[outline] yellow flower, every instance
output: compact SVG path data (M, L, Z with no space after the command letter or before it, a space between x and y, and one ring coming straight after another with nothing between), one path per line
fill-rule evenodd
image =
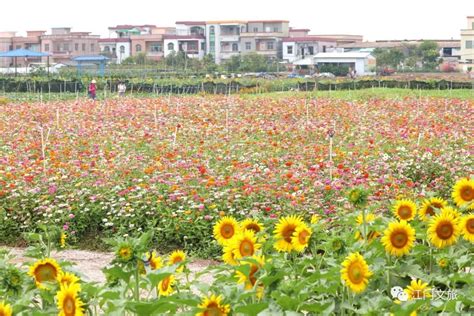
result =
M225 304L221 304L222 299L223 299L221 295L217 296L213 294L211 296L203 298L201 304L197 305L202 311L196 314L196 316L227 316L230 312L230 306L229 304L223 305Z
M460 219L462 215L460 212L452 207L448 206L447 206L442 209L441 208L441 213L451 213L455 219Z
M173 291L174 291L173 286L175 283L175 279L174 275L170 275L159 282L158 287L160 297L161 296L167 296L171 295Z
M80 316L84 315L83 311L83 307L84 303L79 299L78 295L80 288L78 284L74 284L67 286L61 286L60 290L57 294L57 304L59 311L59 316Z
M298 252L303 252L308 245L309 243L310 238L312 234L312 230L305 223L301 223L295 230L291 238L291 242L294 250Z
M257 233L263 230L263 227L257 220L249 218L241 222L241 229L244 230L251 230Z
M461 218L460 229L461 227L463 237L464 239L471 242L472 244L474 241L474 214L471 213Z
M218 221L214 226L213 230L214 236L220 245L226 245L236 234L240 232L240 227L237 221L232 217L225 216Z
M342 279L345 283L353 292L358 293L363 292L367 286L369 277L373 275L363 257L358 253L352 253L348 256L346 258L342 264L341 275Z
M380 236L380 233L376 231L370 230L367 233L367 239L370 244L372 241ZM366 224L370 224L376 220L378 218L372 213L367 213L366 216ZM359 230L355 232L355 239L360 241L364 240L363 236ZM363 226L363 215L359 214L356 220L356 222L359 226Z
M249 274L247 275L240 271L236 271L236 276L238 279L237 284L244 284L245 290L249 290L253 289L257 281L256 275L265 264L265 256L253 256L252 258L256 263L252 261L243 259L241 262L241 266L246 266L244 265L250 266Z
M118 256L119 260L126 263L132 260L134 255L132 247L128 244L122 244L117 251L116 255Z
M297 227L303 223L301 216L291 215L293 216L289 216L281 218L275 228L274 232L276 241L273 247L278 251L287 252L291 252L294 247L291 238L296 230Z
M262 246L257 243L257 239L254 232L250 230L245 230L235 236L232 241L232 246L234 253L234 259L240 259L246 257L253 256L257 250Z
M428 283L423 283L422 280L418 280L414 279L416 280L412 280L410 285L404 290L408 295L408 299L410 300L423 299L431 297L431 288L428 287Z
M71 273L67 272L62 272L62 271L58 274L57 279L57 280L61 287L61 285L66 286L79 283L80 279L78 277Z
M448 262L448 259L444 258L442 258L438 260L438 264L441 268L445 268L448 264L449 260Z
M36 261L33 266L30 267L28 274L35 279L36 286L40 288L44 288L43 282L55 282L58 276L62 271L56 260L49 258Z
M415 203L410 200L405 199L403 200L396 201L395 205L393 207L393 211L395 216L400 220L404 220L409 221L413 220L416 214L416 210L417 208Z
M436 210L440 210L445 207L447 206L447 202L444 200L440 198L432 197L434 198L426 199L424 200L422 205L419 211L419 215L420 219L424 221L428 221L430 217L434 216L436 214Z
M168 265L172 265L177 264L184 261L186 259L186 255L183 251L179 250L174 250L176 251L172 252L170 256L169 255ZM184 268L185 267L181 265L180 267L176 269L176 272L182 272Z
M464 178L458 181L457 181L453 188L452 195L453 200L455 201L458 207L466 207L469 209L474 209L474 179Z
M436 215L430 220L428 230L428 237L431 243L438 248L443 248L450 245L454 244L457 240L460 233L459 221L452 212L443 209L441 214Z
M151 269L152 270L157 270L163 267L163 265L162 258L156 254L157 253L153 251L150 255L149 261Z
M365 217L366 222L367 224L371 223L375 221L377 217L372 213L367 213ZM362 213L357 216L356 222L359 226L363 225L363 217Z
M384 231L383 236L381 240L385 248L386 252L392 255L399 256L403 255L408 254L413 245L415 238L415 231L407 222L403 220L399 222L393 222L389 224L388 228Z
M0 301L0 316L12 316L12 307L8 304L3 301Z
M223 254L222 258L224 262L230 265L237 265L238 263L235 257L234 250L234 245L232 244L228 244L230 245L225 246L223 250Z
M317 214L313 214L311 217L310 222L311 224L315 224L319 222L321 220L321 216Z
M61 232L60 239L60 247L63 248L67 245L66 244L67 234L65 232Z

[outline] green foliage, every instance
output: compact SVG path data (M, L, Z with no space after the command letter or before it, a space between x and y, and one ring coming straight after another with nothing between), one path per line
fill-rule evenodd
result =
M376 63L378 67L384 67L389 66L394 68L398 68L399 65L404 61L405 57L403 53L400 49L394 48L388 49L384 49L376 48L373 53L376 58Z

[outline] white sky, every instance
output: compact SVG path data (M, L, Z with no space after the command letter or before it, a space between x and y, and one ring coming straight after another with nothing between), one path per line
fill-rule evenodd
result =
M263 19L284 19L290 21L290 26L298 28L310 28L312 34L321 34L338 33L363 35L365 40L388 39L460 39L460 29L467 27L466 16L474 15L474 0L429 1L413 0L298 0L294 1L272 0L167 0L163 1L153 0L126 1L122 0L26 0L20 1L0 0L0 31L17 31L21 34L27 30L48 30L52 27L70 26L75 31L90 31L103 37L108 35L107 27L119 24L153 24L159 26L173 26L176 20L207 20L238 19L242 20Z

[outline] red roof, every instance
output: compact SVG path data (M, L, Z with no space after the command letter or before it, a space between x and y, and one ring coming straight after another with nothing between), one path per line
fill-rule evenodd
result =
M185 40L189 39L190 40L195 40L204 39L206 38L202 35L163 35L163 39L180 39Z
M292 32L308 32L311 30L309 29L301 29L291 28L291 26L289 31Z
M287 20L251 20L253 21L248 21L248 23L278 23L282 22L289 23L289 21Z
M283 38L282 42L314 42L318 41L327 42L334 42L338 41L334 38L329 38L313 36L307 36L303 37L289 37Z
M178 21L174 23L176 24L193 25L206 25L206 22L204 21Z
M114 43L123 42L130 42L130 39L128 38L102 38L98 40L100 41L98 42L116 42Z

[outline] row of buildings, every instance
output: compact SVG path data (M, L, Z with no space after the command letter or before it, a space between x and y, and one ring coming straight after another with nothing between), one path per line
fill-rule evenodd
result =
M361 35L327 34L311 35L309 29L297 29L289 26L289 20L256 20L250 21L232 20L230 21L177 21L174 27L161 27L154 25L119 25L108 28L109 36L105 38L86 32L74 32L69 28L52 28L50 33L43 31L30 31L24 36L17 36L15 32L0 32L0 52L21 48L48 53L50 57L50 62L69 64L74 57L88 55L105 55L117 64L129 57L143 52L149 59L157 60L177 52L184 52L188 58L202 58L207 54L212 55L217 65L232 57L252 52L271 58L285 61L291 64L308 64L307 60L320 53L333 53L338 52L365 53L377 48L405 47L407 45L417 45L422 41L386 41L364 42ZM440 51L440 57L450 62L459 62L466 69L474 63L474 17L470 16L468 20L468 28L461 31L461 40L437 40ZM19 66L34 62L42 62L40 59L29 58L17 61ZM12 61L0 59L0 67L9 67Z

